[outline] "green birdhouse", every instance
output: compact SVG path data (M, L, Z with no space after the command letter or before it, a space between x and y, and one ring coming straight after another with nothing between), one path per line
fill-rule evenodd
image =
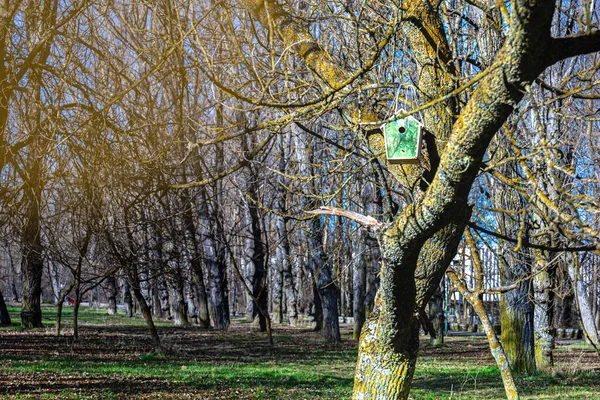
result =
M411 115L406 117L398 119L382 125L381 129L384 133L386 153L387 161L393 164L417 164L421 152L422 130L423 125ZM400 114L407 113L403 110L400 110Z

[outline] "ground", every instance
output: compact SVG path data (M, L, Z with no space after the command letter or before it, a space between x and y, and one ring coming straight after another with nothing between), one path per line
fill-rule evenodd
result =
M128 319L123 316L107 316L105 310L82 309L80 340L74 344L70 336L71 308L66 308L64 336L56 338L53 327L55 310L47 306L44 310L46 329L23 331L18 326L18 309L12 306L13 326L0 328L0 398L17 399L130 399L311 399L338 399L351 397L356 348L349 325L343 327L343 342L338 345L324 344L320 334L305 328L275 327L275 346L270 346L266 337L249 324L235 321L228 333L192 328L184 329L171 327L168 322L159 323L159 331L165 347L164 353L154 354L141 318ZM499 373L495 367L483 337L449 337L445 348L422 350L411 395L415 399L502 399L504 395ZM524 399L600 399L600 360L588 346L581 343L559 344L556 352L557 366L554 374L517 379Z

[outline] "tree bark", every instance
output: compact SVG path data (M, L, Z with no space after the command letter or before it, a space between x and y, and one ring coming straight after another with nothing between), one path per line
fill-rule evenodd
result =
M282 289L285 299L286 312L291 326L297 325L297 309L296 296L293 281L292 264L290 260L291 255L288 234L287 223L286 190L284 186L284 182L279 182L281 176L275 184L276 194L275 201L273 207L275 214L275 226L277 234L277 249L276 247L278 268L281 272L282 276ZM279 156L278 169L281 174L285 176L288 159L284 145L284 136L280 136L279 141Z
M273 323L281 324L283 317L283 286L282 261L283 255L280 249L277 247L275 256L272 261L271 274L271 319Z
M253 164L248 169L245 179L245 185L244 190L247 194L245 201L245 209L243 212L245 223L248 233L245 240L245 246L244 257L247 271L250 272L248 288L251 288L251 294L246 294L248 305L248 309L251 313L252 320L258 319L259 327L261 332L266 332L268 329L267 315L269 295L268 291L267 278L268 274L265 245L263 239L263 233L259 205L258 193L256 188L258 183L258 175ZM242 148L247 155L249 153L248 138L244 135L242 138ZM278 322L282 321L280 317Z
M547 372L552 370L553 366L554 330L552 327L553 313L553 309L552 305L553 301L552 281L548 253L540 250L535 250L535 267L533 279L534 299L534 335L535 355L536 369Z
M532 374L536 371L534 337L534 305L531 299L531 262L529 257L521 257L509 265L502 265L503 286L518 281L517 289L501 294L501 338L503 346L511 364L513 371L520 373Z
M431 322L430 332L429 333L431 346L442 346L444 343L444 322L445 318L443 305L444 301L443 283L438 286L429 303L429 310L428 315Z
M122 286L123 293L123 301L125 310L125 314L127 318L132 318L133 316L133 303L132 299L130 286L129 282L127 278L123 278L123 288Z
M42 327L41 296L41 283L43 267L41 236L40 215L41 190L38 189L32 190L32 197L28 207L27 220L23 235L23 250L21 270L22 272L22 302L21 319L22 327L26 329Z
M8 311L2 292L0 290L0 326L10 326L12 323L9 312Z
M472 305L482 324L489 344L491 354L492 354L501 373L503 383L507 399L512 400L519 400L518 391L512 373L511 367L501 342L499 340L490 321L484 304L481 297L481 293L474 293L468 289L465 283L461 280L456 272L450 269L448 274L454 284L463 296L463 298Z
M367 232L362 232L355 247L355 251L353 257L354 262L353 267L353 283L352 287L353 297L353 316L354 320L353 329L353 338L358 341L362 328L366 318L365 302L366 296L366 287L367 265L366 258L364 253L371 250L365 245L364 235L365 236Z
M186 238L189 244L188 247L190 255L190 260L193 285L192 289L195 293L194 297L197 314L198 324L203 328L210 328L210 318L208 308L208 302L204 280L204 273L202 269L202 253L201 246L198 242L196 234L196 226L194 220L192 208L193 204L189 198L185 195L184 200L184 211L183 215Z
M117 315L117 290L116 279L114 275L107 276L107 293L108 307L107 311L109 315Z
M572 255L572 262L568 262L567 268L574 289L582 324L587 338L600 357L600 339L589 299L585 286L579 276L580 275L579 266L577 255Z

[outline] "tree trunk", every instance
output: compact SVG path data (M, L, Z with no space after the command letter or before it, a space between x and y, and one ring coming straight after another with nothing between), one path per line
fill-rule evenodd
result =
M57 312L55 330L55 334L58 338L61 334L62 322L62 315L64 303L64 295L63 297L63 301L59 302L57 306Z
M533 278L534 300L534 333L535 355L536 368L541 371L548 372L552 370L553 366L554 330L552 329L553 311L552 305L553 301L552 281L548 254L540 250L535 250L536 267Z
M165 275L165 270L162 264L162 260L159 261L160 265L160 270L161 272L158 277L159 303L156 307L160 307L162 317L171 320L172 316L170 308L170 299L168 287ZM162 258L162 254L158 256Z
M567 268L574 289L581 320L586 337L595 349L599 356L600 354L600 339L589 299L584 283L579 277L580 273L579 268L578 255L572 255L572 262L568 262Z
M12 324L11 319L2 293L0 290L0 326L8 326Z
M225 237L217 215L217 211L213 209L213 215L209 211L207 188L202 187L200 191L198 206L198 212L200 219L200 227L206 267L208 274L208 289L210 301L210 312L213 322L214 328L218 330L227 330L230 322L227 287L227 280L225 258L225 252L223 246L223 242L219 243L219 238ZM213 199L218 199L220 196L213 196ZM214 192L218 189L213 188ZM213 208L217 206L213 204Z
M265 245L263 241L263 233L260 210L258 202L258 174L254 165L250 165L245 175L244 190L247 194L245 201L245 209L242 213L248 234L245 240L244 260L247 272L249 272L247 287L251 288L251 293L246 293L248 304L248 310L252 319L258 318L259 325L261 333L267 331L269 322L267 318L268 302L269 298L267 280L268 275ZM249 138L245 134L240 143L245 153L249 155ZM275 211L278 211L279 197L279 192L276 198ZM279 226L277 232L280 237ZM297 318L293 315L292 319ZM238 121L241 123L246 121Z
M42 248L40 232L41 228L40 226L39 203L41 199L39 195L36 195L37 201L32 198L29 208L26 225L23 235L23 248L22 263L21 267L23 279L22 285L22 304L21 317L22 327L26 329L42 327L41 296L41 282L43 269Z
M309 259L308 265L317 286L323 313L323 332L325 340L333 342L340 341L338 304L337 297L337 290L333 279L332 268L323 248L323 227L320 218L315 217L308 222L309 228L306 233L306 239ZM311 147L307 136L305 140L301 140L301 133L296 129L295 139L297 155L300 162L300 168L304 177L313 177L316 175L313 167L313 160L315 149ZM306 196L302 198L302 206L308 210L316 209L318 205L313 198ZM312 178L309 185L313 193L317 193L315 181Z
M283 291L282 258L283 256L281 250L277 247L275 256L273 259L271 271L271 322L278 324L282 323L283 311Z
M517 288L501 295L501 340L505 351L510 361L513 372L531 374L536 372L534 338L534 305L531 299L530 289L531 285L531 262L529 257L521 256L509 265L503 264L501 273L503 278L502 284L507 285L518 281Z
M144 318L152 339L154 350L156 352L160 352L161 350L160 338L157 331L156 327L153 321L151 309L149 307L144 297L139 288L139 282L135 282L137 283L132 288L135 297L139 304Z
M383 307L388 296L384 289L389 285L394 285L398 293L402 293L406 304L402 301L393 301L398 304L392 308L396 311L405 313L409 310L414 310L414 304L415 282L411 272L406 274L404 280L397 280L396 285L388 279L390 274L384 263L381 273L389 276L382 278L382 285L375 301L375 309L363 327L359 347L359 352L354 383L354 399L358 400L377 399L407 399L413 378L419 347L419 324L412 315L403 320L409 324L398 325L392 315L384 315L388 307Z
M175 262L172 262L170 285L172 289L171 291L172 295L170 296L172 313L174 317L174 324L177 326L185 327L189 326L189 322L185 305L185 300L183 282L183 278L181 272L179 263Z
M78 282L75 287L75 301L73 309L73 341L77 341L79 337L79 333L78 314L81 302L81 298L80 283Z
M277 280L281 271L281 288L283 293L285 298L286 312L291 326L296 326L297 322L297 310L296 297L293 283L292 270L292 264L290 260L290 247L288 237L288 233L285 218L279 214L276 218L276 228L278 235L278 245L276 250L277 254L277 268L276 266ZM285 210L280 204L274 207L282 214L285 213ZM283 308L282 299L279 298L280 308Z
M124 278L126 279L123 279L123 300L126 318L132 318L133 316L133 303L131 293L130 285L128 279Z
M50 278L53 292L53 304L58 305L63 300L60 298L61 294L60 276L59 269L55 262L51 260L48 260L48 274Z
M19 296L17 288L17 285L16 281L17 279L15 271L15 267L16 263L15 263L12 251L12 243L7 243L7 252L9 260L9 269L8 273L9 273L8 279L9 281L9 285L13 302L19 302Z
M196 234L196 228L192 211L192 203L187 196L184 199L185 210L183 214L184 221L184 225L186 232L186 238L189 244L188 247L190 254L190 260L192 279L192 289L194 292L194 297L198 323L203 328L210 328L210 319L208 307L208 302L204 280L204 274L202 268L202 253L201 246L198 242Z
M444 343L444 322L445 318L444 313L444 294L443 283L438 286L429 303L429 319L431 322L430 332L429 333L431 346L442 346Z
M107 279L107 291L108 309L107 311L109 315L117 315L117 294L116 279L114 275L110 275Z
M495 360L499 370L500 370L507 399L512 400L519 400L518 391L513 377L511 368L501 343L498 338L489 319L485 306L479 294L470 292L464 282L460 278L456 272L450 269L448 275L454 284L463 296L463 298L471 304L479 318L486 334L491 353Z
M353 270L353 315L354 319L353 334L353 338L358 341L362 328L366 318L365 306L366 290L366 277L367 273L366 268L366 261L364 252L369 251L368 247L364 244L364 236L367 233L362 233L360 238L357 242L356 248L353 257L354 261Z

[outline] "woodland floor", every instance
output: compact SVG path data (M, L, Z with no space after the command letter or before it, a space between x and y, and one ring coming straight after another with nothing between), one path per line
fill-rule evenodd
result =
M181 329L159 322L159 331L166 349L164 353L154 355L141 318L128 319L123 316L107 316L105 310L82 309L80 340L73 344L70 326L72 308L65 308L65 337L54 337L54 308L44 308L46 329L23 331L18 326L18 309L12 306L13 326L0 328L0 398L17 399L163 399L334 399L347 398L351 395L356 349L349 326L343 326L343 343L336 345L324 344L320 335L307 329L276 326L274 333L275 346L270 346L266 337L249 324L236 320L227 333L195 328ZM504 393L499 374L490 356L484 336L447 337L447 348L422 349L411 394L414 399L503 399ZM600 399L600 361L590 347L581 343L558 344L556 352L556 368L553 374L518 378L522 399Z

